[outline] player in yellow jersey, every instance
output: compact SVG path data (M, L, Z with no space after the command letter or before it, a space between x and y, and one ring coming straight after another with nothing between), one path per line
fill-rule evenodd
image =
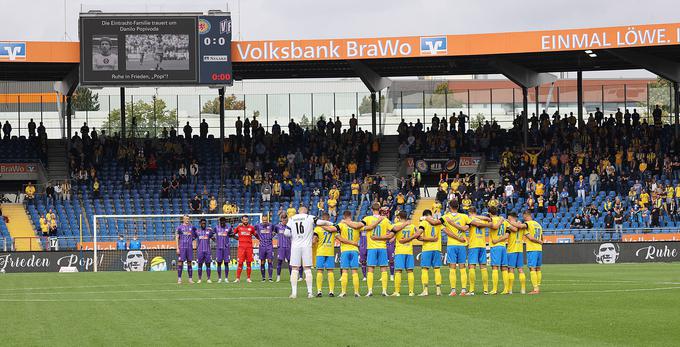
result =
M415 260L414 262L412 241L420 236L421 232L412 225L411 226L405 211L399 211L395 223L396 225L407 224L404 228L397 232L394 239L395 243L395 290L392 296L400 296L401 283L402 279L403 271L407 271L408 290L409 296L414 296L414 290L415 280L413 272Z
M530 271L530 277L533 289L529 294L538 294L540 291L542 258L542 254L543 234L542 227L538 222L534 221L530 212L526 211L523 215L524 223L521 223L522 233L526 243L527 259L527 264Z
M426 219L431 225L444 225L443 231L448 235L446 255L447 262L449 266L449 278L451 286L451 291L449 296L457 296L456 289L457 283L456 268L459 269L461 277L461 296L467 294L467 283L468 279L467 270L465 265L466 261L467 252L466 248L467 244L467 239L465 233L469 228L469 224L473 222L466 214L460 213L458 211L460 205L456 199L449 202L449 211L437 221L431 218Z
M509 288L507 282L508 275L507 266L508 262L507 251L507 240L509 236L508 231L516 231L518 230L502 217L498 215L498 209L495 207L489 207L489 216L490 214L492 224L489 231L489 242L491 259L492 273L492 289L490 294L495 295L498 291L499 274L498 271L501 270L501 274L504 286L504 292L508 292Z
M345 297L349 280L349 271L352 270L352 281L354 289L354 296L359 298L360 284L358 275L359 259L359 249L360 229L363 228L363 223L351 221L352 213L347 210L343 212L343 218L341 222L331 227L336 231L336 238L341 244L340 264L342 273L341 278L341 292L338 297Z
M386 241L390 240L394 236L394 232L401 230L404 226L397 226L395 230L393 226L389 221L379 214L380 207L380 203L372 203L371 208L373 214L362 219L366 233L367 243L367 280L368 292L366 296L373 296L373 285L375 268L379 268L381 272L382 295L387 297L388 273L388 256L387 252ZM376 220L380 221L376 224Z
M509 233L507 249L508 261L508 290L503 292L502 294L512 294L515 276L515 269L519 270L518 271L520 286L522 294L526 294L526 277L523 271L524 262L523 255L523 234L524 230L522 230L526 225L518 221L516 212L512 212L508 214L508 222L518 230L516 231L508 230Z
M479 265L482 276L483 291L484 295L488 295L488 273L486 267L487 260L486 251L486 240L489 227L491 226L489 217L477 215L475 206L469 206L469 216L473 222L470 224L469 233L468 260L469 291L467 295L475 295L476 275L476 266Z
M441 247L442 247L441 236L442 224L434 225L427 221L428 217L432 220L432 212L429 210L423 210L423 219L419 225L419 230L421 234L418 239L423 242L420 262L421 270L421 280L423 287L423 292L418 296L425 296L429 295L428 291L429 277L429 268L433 268L435 281L436 291L437 296L441 296L441 272L440 268L442 264Z
M328 275L329 295L330 297L334 297L334 278L335 258L334 254L335 248L335 238L334 234L337 230L332 226L316 226L314 229L313 242L317 245L314 247L316 250L316 260L317 274L316 278L317 292L317 297L322 297L323 273L325 269ZM324 212L320 218L327 221L331 218L328 213Z

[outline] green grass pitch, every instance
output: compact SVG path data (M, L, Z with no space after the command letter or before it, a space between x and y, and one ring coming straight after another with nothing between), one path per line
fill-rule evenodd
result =
M277 283L260 283L259 271L254 271L254 283L176 285L176 272L150 273L0 274L0 340L3 346L18 345L54 346L59 345L156 345L313 346L373 346L516 345L531 346L554 345L668 346L680 344L680 263L662 263L654 264L579 265L549 265L544 267L541 295L484 296L466 297L402 297L288 299L290 286L287 280ZM448 271L443 270L443 292L448 293ZM300 294L305 294L303 281L299 283ZM402 293L406 292L406 281L404 277Z

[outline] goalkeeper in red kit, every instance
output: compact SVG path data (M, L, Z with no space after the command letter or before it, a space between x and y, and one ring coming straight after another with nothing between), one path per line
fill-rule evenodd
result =
M253 257L253 246L252 237L256 237L259 241L259 237L255 230L254 226L249 224L249 217L245 215L241 217L241 223L233 229L234 236L238 241L238 251L237 256L238 264L235 282L239 282L241 275L244 261L246 262L247 272L247 282L252 282L251 277Z

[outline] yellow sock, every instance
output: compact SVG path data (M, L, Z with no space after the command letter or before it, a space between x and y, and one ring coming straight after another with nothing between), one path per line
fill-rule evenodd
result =
M323 272L317 272L316 281L317 291L320 292L322 291L323 277Z
M372 272L367 272L367 281L368 291L371 292L372 292L374 279L374 273Z
M355 295L360 293L360 284L359 277L358 273L353 273L352 276L352 281Z
M509 275L507 270L503 271L502 270L501 276L502 274L503 286L503 293L507 293L508 292L510 287L509 284Z
M466 289L467 287L467 282L468 278L467 271L465 268L461 268L460 270L461 282L461 289Z
M395 288L394 292L396 293L400 293L402 275L401 271L396 271L394 277L394 284Z
M525 276L524 272L520 272L519 277L520 284L521 288L521 291L524 292L526 291L526 274Z
M421 280L423 287L424 290L428 288L429 276L429 270L425 269L422 269L421 274Z
M498 269L492 269L492 292L496 293L498 290L498 286L499 278Z
M415 277L413 272L408 272L407 274L408 282L408 286L409 294L414 292Z
M453 290L455 290L457 285L457 274L455 268L450 268L449 271L449 278L452 291Z
M435 285L440 286L442 283L442 279L441 272L440 268L435 268L434 270L434 274L435 280L434 278L435 284Z
M486 267L482 268L481 269L482 280L483 290L484 292L488 292L489 288L488 287L488 271Z
M344 272L341 275L341 293L345 293L347 292L348 280L348 274Z
M514 271L508 271L508 292L512 292L512 290L514 283L515 276L514 275Z
M476 277L476 269L474 268L470 268L468 273L469 283L469 290L470 292L474 292L475 291Z
M384 293L387 291L389 278L388 273L387 271L383 271L381 272L381 276L382 292Z
M540 286L542 282L542 271L540 270L537 271L537 276L538 286Z
M537 272L532 270L531 272L530 270L530 278L533 289L533 290L537 290L538 288L538 276Z
M328 272L328 279L329 291L330 293L334 293L335 285L335 281L334 272L330 271L332 272Z

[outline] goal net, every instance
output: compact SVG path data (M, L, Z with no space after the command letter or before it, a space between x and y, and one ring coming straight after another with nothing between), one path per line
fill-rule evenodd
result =
M172 270L176 265L177 261L175 237L177 228L182 222L183 214L160 214L156 215L94 215L92 225L93 271L161 271ZM220 217L226 218L227 224L234 227L240 223L243 216L248 216L250 224L254 225L262 221L262 213L244 213L240 214L188 214L192 226L199 228L199 220L205 217L208 227L214 228L219 225ZM231 248L231 260L235 259L237 242L232 239ZM213 249L213 259L215 244L211 242ZM195 262L191 266L198 266Z

